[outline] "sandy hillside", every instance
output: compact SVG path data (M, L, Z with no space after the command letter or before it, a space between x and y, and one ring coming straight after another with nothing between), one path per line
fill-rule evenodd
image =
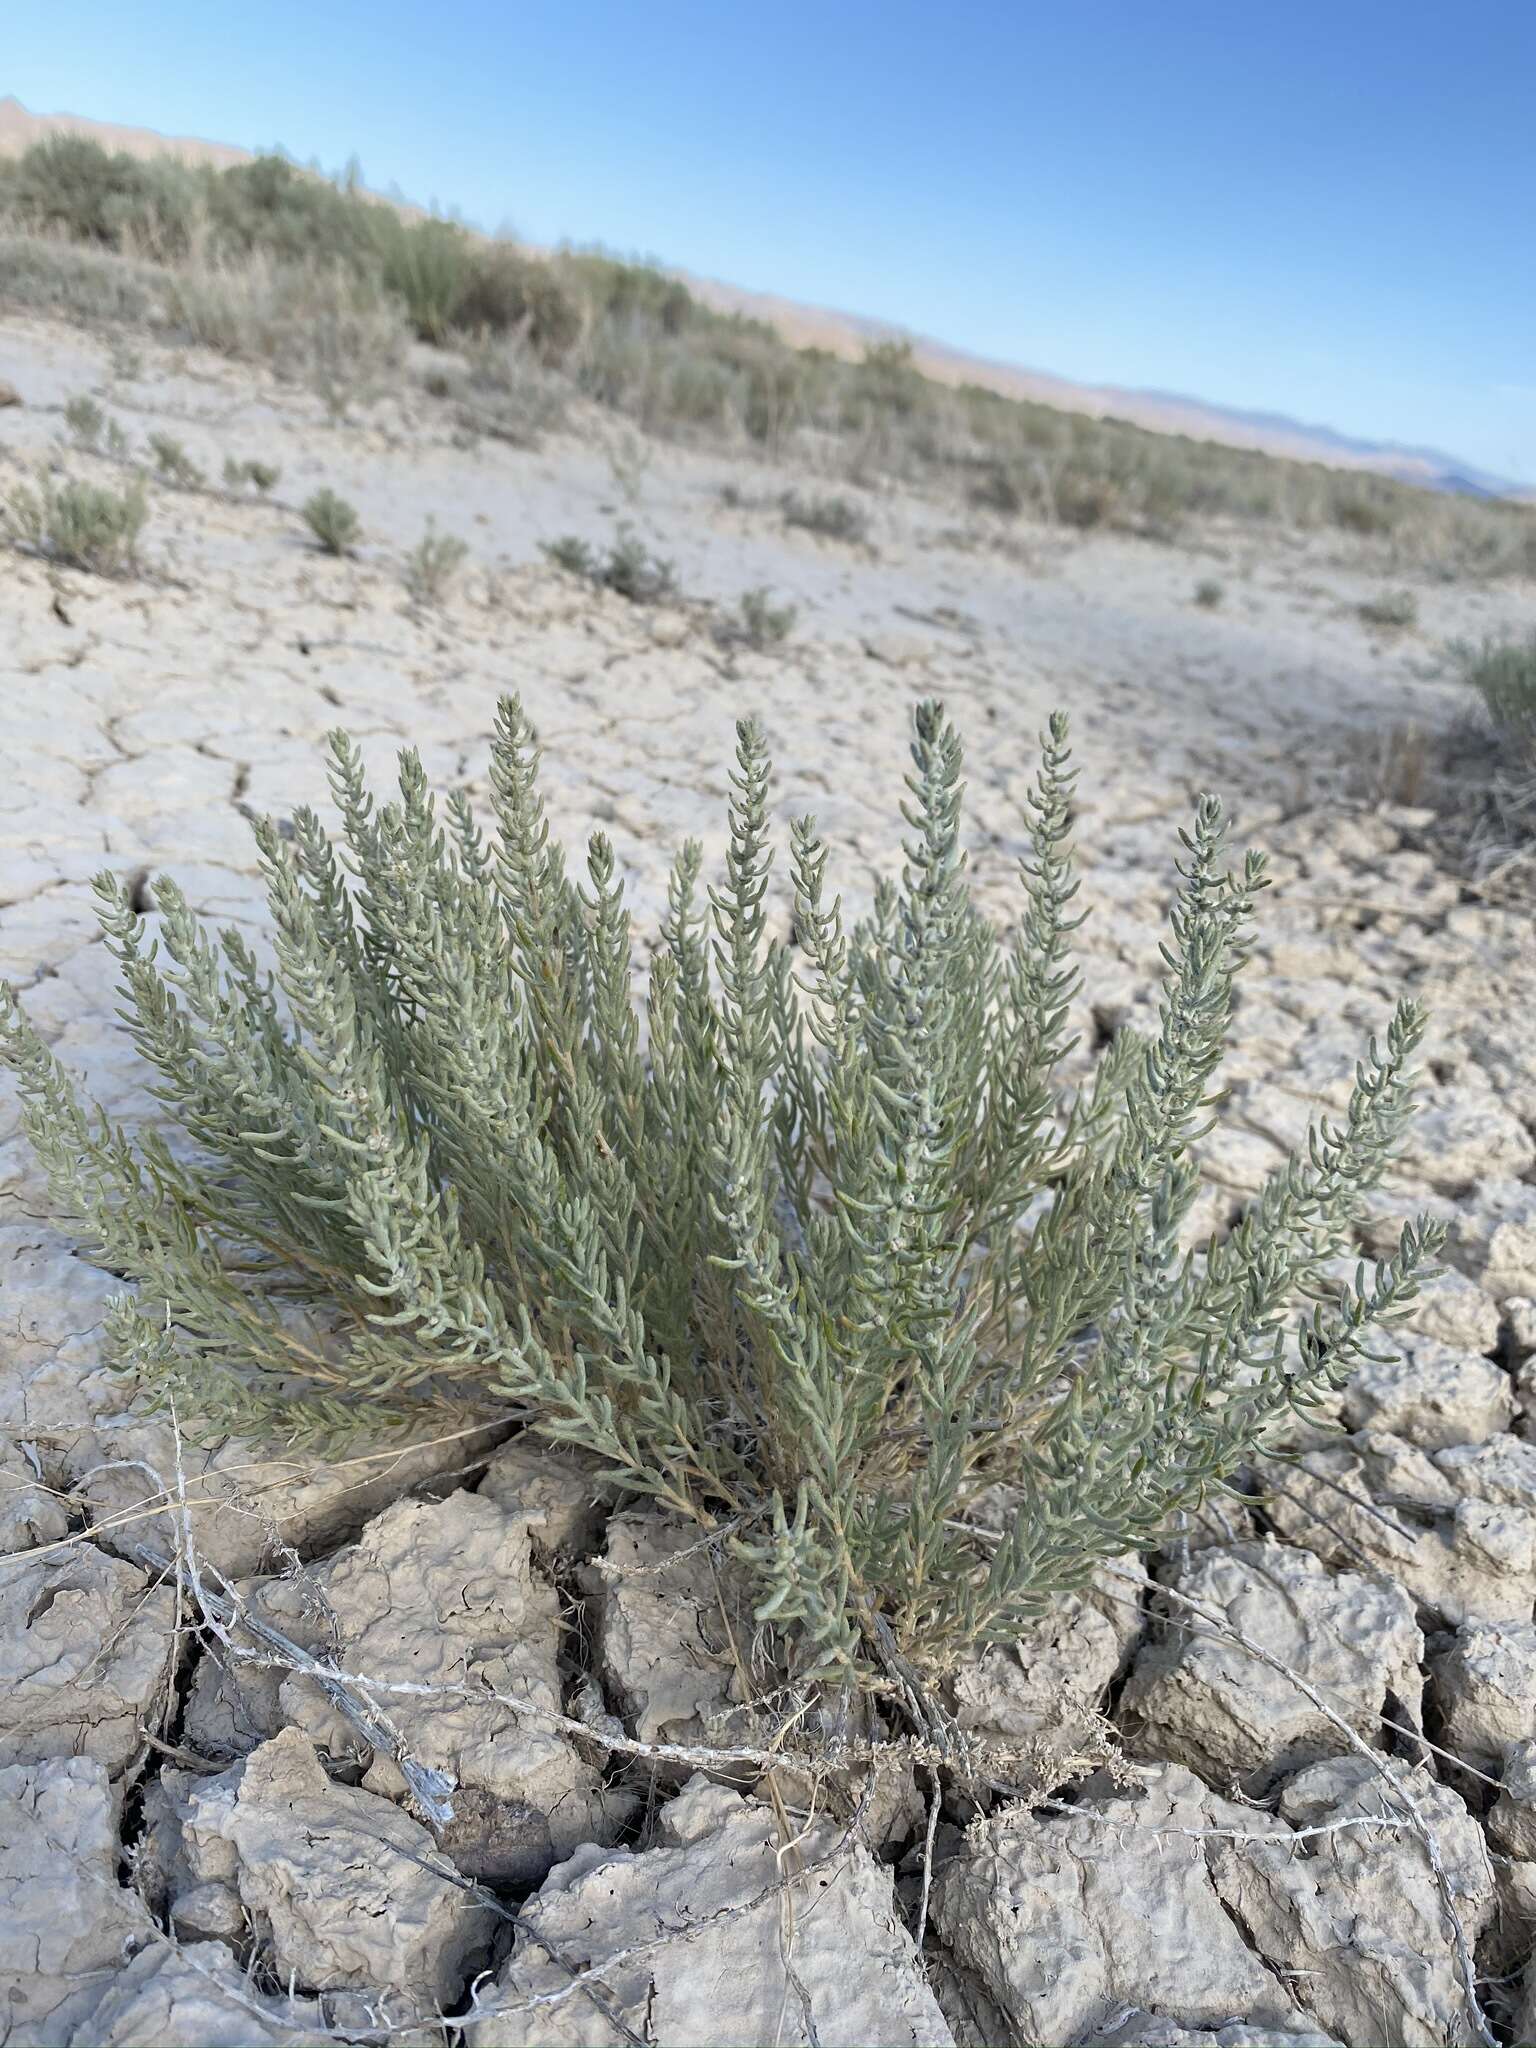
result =
M1081 770L1086 1052L1148 1009L1180 825L1199 790L1216 787L1274 863L1194 1234L1220 1233L1319 1110L1341 1108L1359 1051L1405 989L1433 1006L1422 1118L1361 1248L1385 1251L1401 1214L1424 1205L1451 1225L1448 1259L1393 1365L1368 1368L1336 1401L1332 1436L1314 1435L1150 1560L1121 1564L955 1680L964 1726L1029 1757L1064 1803L930 1812L932 1760L893 1749L860 1805L811 1774L790 1730L774 1787L804 1831L790 1940L762 1717L745 1712L709 1557L557 1454L482 1436L330 1464L252 1444L184 1442L103 1364L108 1277L78 1254L0 1091L0 1797L0 1953L11 2048L337 2039L497 2044L715 2041L1458 2044L1476 2039L1483 2006L1515 2034L1536 1905L1536 962L1526 913L1490 902L1447 860L1442 819L1393 769L1404 744L1435 764L1467 707L1445 644L1536 625L1536 589L1406 574L1361 541L1211 526L1168 544L994 520L933 497L858 491L870 538L848 545L785 526L779 496L830 485L738 456L642 442L592 412L530 451L465 436L409 369L340 421L308 393L208 355L16 317L0 325L0 499L47 473L121 487L154 432L176 436L208 484L151 483L138 573L114 581L0 553L0 969L57 1053L114 1114L153 1108L121 1027L89 882L103 865L130 877L150 916L164 870L217 922L264 931L250 816L325 801L322 735L349 727L380 778L411 741L436 785L483 797L497 695L517 690L544 738L554 822L574 845L596 824L612 836L647 928L683 835L719 854L734 719L757 712L773 741L778 816L815 810L853 900L892 859L910 705L940 694L968 737L972 870L987 907L1012 917L1037 731L1054 706L1070 712ZM623 525L676 566L678 600L639 606L552 566L539 544L570 533L605 546ZM319 554L296 509L321 485L356 504L364 536L353 560ZM469 553L440 604L411 598L404 567L431 520ZM797 616L783 645L752 653L720 630L746 591L766 587ZM62 408L88 391L127 436L124 460L70 448ZM1039 1756L1055 1740L1124 1747L1118 1779ZM1418 609L1407 630L1370 627L1358 606L1406 586ZM217 484L226 457L278 466L268 498Z

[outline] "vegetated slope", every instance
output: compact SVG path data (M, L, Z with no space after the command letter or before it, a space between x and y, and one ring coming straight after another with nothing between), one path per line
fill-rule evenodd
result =
M771 324L790 344L857 360L871 343L910 342L914 364L926 376L948 385L972 385L1006 396L1096 417L1111 416L1150 429L1347 469L1365 469L1428 488L1497 496L1511 494L1515 487L1441 451L1373 442L1273 413L1228 408L1182 394L1083 384L1050 372L980 357L931 337L910 334L891 324L839 310L808 306L767 293L678 271L691 292L711 309ZM252 151L197 138L165 137L150 129L118 126L70 114L34 114L12 96L0 100L0 157L17 155L34 143L56 133L82 136L138 159L172 156L193 164L222 169L254 160Z

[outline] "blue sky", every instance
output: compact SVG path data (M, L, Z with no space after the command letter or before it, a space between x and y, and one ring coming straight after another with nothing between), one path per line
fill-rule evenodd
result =
M342 162L355 152L368 182L540 240L598 240L744 285L895 321L968 349L1083 380L1172 390L1381 438L1432 444L1494 471L1536 484L1536 8L1527 1L1120 0L776 1L773 7L643 0L265 0L261 3L7 0L0 87L28 105Z

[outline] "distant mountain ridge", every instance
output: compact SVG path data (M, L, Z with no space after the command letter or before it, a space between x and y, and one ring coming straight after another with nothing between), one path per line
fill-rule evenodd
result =
M935 380L951 384L974 383L1010 396L1095 416L1113 415L1146 428L1307 461L1387 475L1420 487L1480 496L1530 497L1525 488L1436 449L1372 441L1263 410L1226 407L1174 392L1082 384L1056 374L977 356L951 345L865 316L811 306L678 270L674 272L709 306L769 322L794 343L855 357L872 341L910 342L917 365ZM50 134L70 132L143 159L164 154L223 168L253 160L255 151L196 138L166 137L151 129L122 127L71 114L34 114L13 96L0 98L0 156L16 154Z

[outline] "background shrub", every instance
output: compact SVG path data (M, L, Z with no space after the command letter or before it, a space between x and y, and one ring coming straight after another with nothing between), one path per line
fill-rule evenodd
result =
M540 546L553 563L599 588L609 589L635 603L661 603L678 596L678 586L674 563L651 552L637 535L623 528L605 553L576 536L564 536Z
M10 522L24 543L54 560L99 575L118 575L135 565L137 544L149 514L141 485L136 484L122 493L77 480L57 485L45 477L35 491L23 486L13 494L8 507Z
M782 644L792 632L798 615L793 604L775 604L768 586L758 586L742 593L734 613L721 619L717 626L717 638L727 645L742 644L756 651L764 651Z
M806 530L824 538L860 544L868 539L869 518L862 508L845 496L833 495L808 497L792 491L785 494L781 504L785 525Z
M1536 632L1521 640L1487 640L1478 646L1460 646L1452 650L1464 680L1477 692L1498 737L1523 763L1536 763Z
M147 324L158 316L168 284L168 274L159 267L117 255L106 249L8 230L0 233L0 303L40 313L52 313L83 325L101 322Z
M351 554L361 536L361 522L355 508L328 486L313 493L302 508L302 516L322 551L338 556Z
M281 479L281 470L279 466L256 459L226 457L223 466L223 480L229 490L239 490L248 485L263 496L270 492Z
M468 554L467 545L457 536L437 533L434 523L429 519L426 532L406 558L404 575L407 591L413 601L423 604L438 604L444 599L453 580Z
M1416 624L1418 613L1417 599L1410 590L1390 590L1379 593L1357 605L1357 613L1363 623L1376 628L1390 630L1406 630Z
M94 398L87 394L81 394L69 399L64 408L65 425L76 445L87 452L94 452L100 448L107 423L107 414Z
M149 435L147 444L161 480L181 488L195 489L201 487L205 481L203 472L188 454L183 444L174 437L162 432L154 432Z
M583 331L583 305L554 264L526 255L504 241L473 247L468 253L462 290L455 311L455 324L465 332L504 335L515 331L544 364L555 364L567 358Z
M458 424L465 434L490 436L521 448L536 448L545 433L559 428L565 420L568 389L518 336L495 342L483 340L472 347L466 369L441 372L435 395L454 401Z
M416 337L430 343L441 343L455 324L471 269L467 240L461 228L437 219L407 221L385 209L377 209L375 224L385 286L402 300Z

